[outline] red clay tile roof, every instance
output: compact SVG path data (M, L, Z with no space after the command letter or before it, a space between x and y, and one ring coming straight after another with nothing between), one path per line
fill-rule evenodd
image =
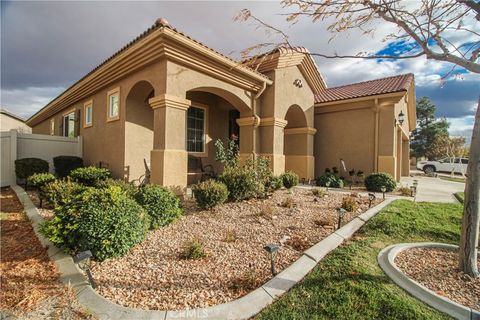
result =
M407 91L414 79L414 75L410 73L409 74L405 74L362 82L341 86L329 88L315 96L315 103L321 103L344 100L348 99L371 96L375 95L405 91Z

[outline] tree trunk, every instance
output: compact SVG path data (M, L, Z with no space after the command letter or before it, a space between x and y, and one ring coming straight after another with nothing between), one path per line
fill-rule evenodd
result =
M479 213L480 209L480 120L480 99L479 97L477 108L470 149L469 162L467 169L467 177L465 189L465 195L463 216L461 230L461 235L459 251L459 268L465 273L472 277L479 277L477 262L478 246L479 237L480 217Z

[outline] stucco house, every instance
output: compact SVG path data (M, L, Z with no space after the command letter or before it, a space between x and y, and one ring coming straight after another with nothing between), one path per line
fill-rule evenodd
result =
M328 89L314 61L305 48L280 49L247 61L239 62L225 56L175 29L165 19L158 19L153 26L78 81L30 118L27 123L33 128L33 133L72 136L82 135L84 161L88 164L106 163L115 176L134 181L145 172L144 159L150 164L152 182L168 186L184 187L197 179L195 167L212 165L215 170L221 169L215 161L215 140L238 137L241 160L256 154L269 158L274 173L279 174L287 170L294 170L302 178L313 178L322 174L326 167L340 167L342 158L347 167L368 172L381 171L388 172L397 178L408 173L408 137L416 122L414 80L411 74ZM400 114L406 117L401 124L398 118Z
M27 120L18 115L2 107L0 110L0 131L5 132L5 131L16 130L21 133L31 133L32 129L24 122Z

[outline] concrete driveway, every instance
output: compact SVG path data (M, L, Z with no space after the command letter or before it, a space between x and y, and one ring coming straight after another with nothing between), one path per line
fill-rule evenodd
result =
M413 183L414 179L418 180L418 184L416 201L436 202L457 203L459 202L456 199L453 194L457 192L463 192L465 187L464 183L455 182L443 180L439 178L433 178L422 176L417 176L413 177L403 177L400 182L402 186L406 186L410 187Z

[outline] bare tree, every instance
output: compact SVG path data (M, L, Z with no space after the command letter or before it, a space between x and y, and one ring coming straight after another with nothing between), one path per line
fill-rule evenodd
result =
M363 51L353 55L330 54L318 52L310 53L310 55L326 58L391 59L409 59L424 56L429 59L451 63L453 68L443 77L448 76L457 66L474 73L480 73L479 57L480 53L480 33L474 26L480 19L480 3L473 0L420 0L416 1L386 0L282 0L283 7L293 11L286 14L287 21L293 24L303 18L327 23L327 31L332 33L332 39L338 34L352 30L361 30L364 35L374 35L378 27L378 22L392 24L398 31L387 35L383 40L401 44L408 49L398 54L369 54ZM465 192L465 198L459 256L459 265L461 270L472 277L479 277L477 262L480 215L479 217L480 170L479 111L477 106L476 115L471 145ZM295 50L285 32L263 21L251 13L249 9L244 9L235 19L239 21L253 21L256 25L280 39L276 41L261 43L245 49L241 53L247 64L249 60L260 51L272 50L281 47L288 47ZM470 39L459 43L459 39Z

